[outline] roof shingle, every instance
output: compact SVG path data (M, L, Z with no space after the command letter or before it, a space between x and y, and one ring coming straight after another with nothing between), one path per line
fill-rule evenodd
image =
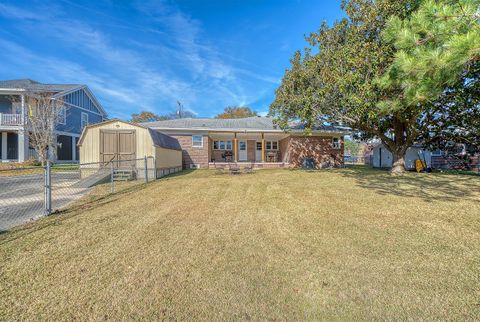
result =
M148 128L148 130L152 139L154 143L154 145L167 149L182 150L180 144L177 139L167 135Z
M270 117L247 117L249 118L229 119L199 118L187 118L150 122L142 123L143 126L150 127L156 129L184 129L199 130L203 129L207 130L236 130L240 131L245 130L281 131L281 130L274 122L274 118ZM313 128L314 131L337 132L345 132L345 129L339 128L334 126L318 125ZM292 123L290 127L291 131L303 132L304 128L300 123Z
M29 79L17 79L15 80L0 80L0 88L11 89L20 89L40 91L45 91L60 92L72 90L72 89L84 86L80 84L43 84L39 82Z

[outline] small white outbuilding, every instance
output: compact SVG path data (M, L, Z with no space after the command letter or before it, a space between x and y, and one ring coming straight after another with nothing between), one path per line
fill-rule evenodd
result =
M405 166L407 170L415 170L415 160L420 159L426 163L427 167L431 167L431 152L423 149L421 145L415 145L409 148L405 154ZM382 168L391 168L393 164L393 156L391 152L382 144L377 144L373 149L373 167Z

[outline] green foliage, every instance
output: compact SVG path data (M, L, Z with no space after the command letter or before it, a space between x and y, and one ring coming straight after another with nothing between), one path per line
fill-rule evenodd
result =
M183 118L193 118L197 116L192 112L188 111L181 110L180 113L178 110L175 112L168 113L164 115L158 115L152 112L147 111L143 111L137 114L132 114L131 120L130 121L134 123L150 122L167 120Z
M379 84L383 89L390 88L401 88L401 95L382 100L381 104L391 109L405 105L413 106L434 100L440 96L447 86L452 85L459 79L467 64L480 58L479 0L450 0L436 1L430 0L424 2L419 9L406 19L397 16L391 17L382 35L385 41L393 44L396 50L395 57L387 72L379 80Z
M289 121L293 119L303 121L308 128L319 122L347 125L360 132L363 138L377 136L394 155L394 169L403 166L403 154L418 138L418 124L429 108L422 103L435 100L448 86L458 81L467 63L478 59L479 47L477 0L443 1L395 0L344 0L342 5L347 17L331 26L323 23L319 31L310 35L307 39L310 45L302 55L300 51L296 52L276 94L275 101L271 104L270 111L281 127L288 128Z
M220 119L226 119L243 118L257 116L257 112L253 111L248 107L226 107L223 113L217 115L215 118Z
M131 122L135 123L150 122L164 120L168 119L168 117L166 116L160 116L152 112L147 111L143 111L137 114L132 114L131 121Z
M359 156L363 149L361 144L359 142L351 140L345 140L344 142L344 146L345 154L348 155L355 156Z
M467 161L470 156L480 151L480 62L478 61L467 66L461 78L456 83L445 90L435 102L426 104L427 111L419 123L419 138L423 144L427 146L431 150L442 150L455 155L458 144L464 144L467 148L465 157Z

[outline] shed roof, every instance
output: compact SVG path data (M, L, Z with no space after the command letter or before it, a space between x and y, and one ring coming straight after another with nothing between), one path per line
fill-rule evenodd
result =
M149 128L148 129L148 130L153 141L156 146L168 149L178 150L182 150L180 144L177 139Z

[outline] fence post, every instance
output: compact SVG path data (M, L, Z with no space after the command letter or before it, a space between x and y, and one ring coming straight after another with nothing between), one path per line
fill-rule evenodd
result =
M110 165L111 182L111 193L114 193L115 192L114 179L114 169L113 162L111 162Z
M144 162L145 178L145 182L148 183L148 163L147 156L144 156Z
M44 190L45 194L44 203L45 213L47 216L51 214L52 210L51 203L51 174L51 165L49 160L47 160L47 164L45 168L44 176L45 182Z
M154 157L152 157L153 169L153 180L157 180L158 179L157 176L156 158Z

